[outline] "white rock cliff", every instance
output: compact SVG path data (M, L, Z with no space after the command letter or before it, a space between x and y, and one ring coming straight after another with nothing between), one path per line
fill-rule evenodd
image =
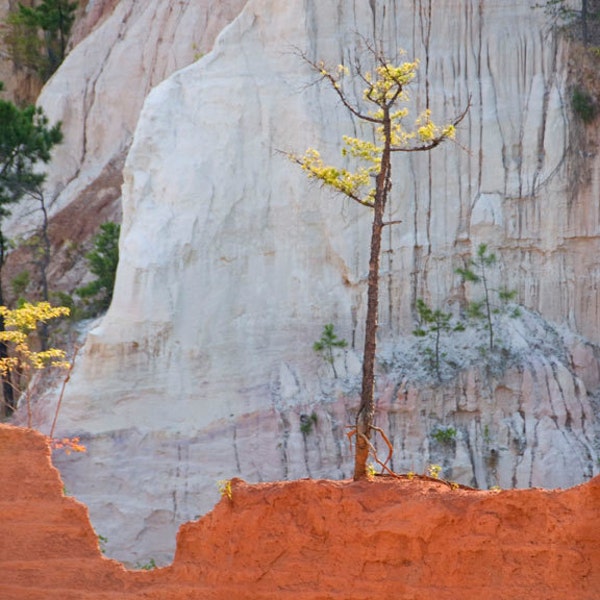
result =
M207 510L216 499L216 480L237 476L250 480L350 475L351 450L345 436L358 393L368 251L369 212L311 184L277 151L319 147L327 160L338 160L341 135L361 131L326 86L313 85L314 75L298 56L298 50L330 64L352 64L361 44L360 35L382 41L389 53L402 48L421 60L420 77L411 95L415 113L429 104L440 122L455 116L471 98L471 108L453 143L425 155L403 157L395 163L390 217L403 223L386 231L382 277L377 421L394 442L394 469L424 471L431 462L441 463L450 478L481 486L567 486L585 480L598 470L598 421L594 408L600 385L596 344L600 338L598 246L598 159L587 157L585 180L575 179L580 153L567 99L566 45L547 30L543 14L518 1L380 2L250 0L220 35L211 53L168 77L147 95L124 168L121 256L113 305L98 327L90 333L67 390L59 422L62 434L82 434L90 450L78 458L57 459L69 491L87 503L97 531L109 539L108 553L123 560L169 560L178 524ZM456 271L481 243L488 243L500 259L490 283L516 289L523 316L502 325L510 356L503 371L472 360L473 332L446 342L456 364L468 366L444 386L424 382L422 355L412 342L416 298L456 309L476 292L465 288ZM128 20L140 3L120 2L113 15L75 48L40 100L57 117L70 98L69 80L96 71L94 93L124 84L118 68L126 59L157 76L138 78L147 89L189 59L192 25L179 35L170 19ZM72 110L85 131L62 151L53 182L64 190L82 188L113 157L127 149L143 93L115 97L113 104L94 103L77 87ZM329 321L350 345L338 362L339 380L311 348ZM170 38L173 60L163 56L160 69L149 55L162 35ZM435 440L435 429L452 426L457 432L451 440ZM163 15L172 2L155 0L146 10ZM84 179L76 173L89 161ZM116 56L111 63L99 51Z

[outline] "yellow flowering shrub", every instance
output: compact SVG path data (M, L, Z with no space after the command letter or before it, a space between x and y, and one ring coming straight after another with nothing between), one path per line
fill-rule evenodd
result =
M5 306L0 306L0 314L4 320L5 331L0 331L0 341L5 343L9 349L8 356L0 359L0 375L5 378L9 373L16 372L26 386L29 381L33 372L48 367L68 369L69 365L64 351L56 348L51 348L43 350L34 350L34 335L39 323L46 323L50 320L70 314L67 307L53 307L48 302L30 303L26 302L18 308L10 309ZM15 387L20 387L14 382Z

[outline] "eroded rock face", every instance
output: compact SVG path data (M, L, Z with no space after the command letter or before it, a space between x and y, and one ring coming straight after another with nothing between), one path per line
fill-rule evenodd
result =
M57 600L69 597L109 600L208 598L250 600L291 598L305 600L324 598L355 600L367 598L474 599L480 598L550 600L590 600L600 587L600 519L600 478L566 491L531 490L488 492L453 489L443 482L385 478L370 482L309 480L249 485L238 479L232 481L229 491L211 513L196 522L185 524L178 533L175 560L170 567L153 571L127 572L117 563L102 557L84 506L62 494L58 473L51 465L45 440L35 432L0 425L0 534L0 595L4 598Z
M74 499L63 494L63 485L57 470L51 464L50 451L45 438L34 431L0 425L0 478L2 485L0 496L0 571L2 575L0 586L0 596L7 599L64 598L74 590L81 594L92 579L99 588L103 580L123 589L118 577L126 572L119 563L101 558L97 535L91 526L86 508Z
M544 29L543 15L523 3L458 1L441 9L432 4L319 2L274 2L251 0L219 38L211 54L167 78L147 96L124 171L121 255L113 306L89 338L67 391L59 426L88 438L89 454L61 467L70 488L90 505L93 521L109 528L110 552L122 559L169 558L164 545L180 523L207 509L216 497L215 480L236 475L252 480L348 476L351 452L345 436L358 393L370 214L311 185L278 151L318 146L327 161L337 159L341 136L357 127L325 86L308 85L315 80L294 49L333 64L352 63L360 48L356 32L421 58L421 77L412 96L422 109L427 97L439 121L459 113L471 97L472 107L455 144L396 162L390 219L403 221L386 236L382 269L381 360L378 418L395 446L394 468L423 471L429 462L440 462L452 478L484 486L569 486L597 473L596 420L592 403L599 385L595 343L600 335L596 303L597 205L598 161L590 160L587 180L572 182L569 112L565 99L565 47ZM395 357L403 339L414 328L414 302L421 296L437 306L447 300L455 310L476 292L465 289L455 271L483 241L496 251L501 262L489 285L515 288L523 305L544 317L514 328L506 345L520 357L492 376L480 365L471 366L445 387L416 381ZM89 159L94 169L128 143L113 130L133 132L135 110L109 119L102 104L85 104L110 86L118 70L111 66L73 110L80 122L105 125L93 143L75 140L60 160L65 174ZM142 5L122 2L111 17L78 47L83 62L99 40L117 65L128 56L153 10L166 10L164 1ZM331 322L351 346L341 361L339 382L311 350L325 323ZM430 436L438 424L456 426L457 436L445 447ZM145 55L132 55L132 70L154 69ZM102 34L131 39L131 47L108 44ZM63 105L50 86L44 94L47 107ZM301 431L301 416L318 416L311 432ZM80 71L74 57L60 71ZM128 106L139 101L120 94L118 101ZM148 39L163 35L159 20ZM576 333L549 326L554 319ZM79 177L64 187L84 185Z
M89 2L73 33L73 47L58 71L45 86L38 100L51 122L62 121L65 141L55 149L49 171L46 194L53 216L82 196L91 185L101 189L105 171L116 161L120 161L120 171L144 100L151 89L174 71L188 65L210 50L218 33L239 13L246 0L179 2L156 0L140 3L133 0L97 0ZM14 210L14 219L8 223L15 235L28 230L31 220L27 207ZM119 194L111 199L116 206L111 217L119 217Z

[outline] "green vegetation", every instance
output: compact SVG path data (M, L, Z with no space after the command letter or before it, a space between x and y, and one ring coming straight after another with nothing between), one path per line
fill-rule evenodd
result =
M433 431L431 435L438 443L442 444L447 445L454 441L457 434L457 430L453 427L439 427Z
M108 309L112 299L119 256L119 250L118 245L121 226L113 222L108 222L100 225L100 231L93 239L93 249L85 255L91 272L97 278L88 284L77 289L76 293L83 299L87 301L89 310L93 314L97 314Z
M134 568L137 570L145 570L147 571L156 569L157 567L155 560L151 557L148 562L144 563L139 563L141 562L136 563Z
M470 302L467 308L467 316L472 320L484 322L484 327L488 333L488 348L490 352L494 351L496 344L496 336L494 315L499 315L516 296L516 292L512 290L502 289L495 290L490 287L489 276L489 270L497 264L497 257L493 252L489 252L487 244L482 243L478 246L475 258L468 261L466 267L455 271L467 282L482 285L484 294L481 300ZM511 311L510 316L518 317L520 313L518 307ZM497 298L499 304L495 304L493 300L493 293Z
M597 107L592 96L585 90L580 87L576 87L572 92L571 103L573 111L584 123L589 124L595 119L597 112Z
M446 353L441 350L441 339L443 334L464 330L464 325L459 322L454 324L451 313L446 313L439 309L432 310L422 299L418 299L416 306L419 317L418 327L412 332L415 336L426 339L431 340L432 345L427 345L423 350L428 368L435 374L439 382L443 380L441 366L442 362L446 357Z
M313 344L313 350L321 354L324 360L331 365L335 379L339 376L335 368L335 358L334 349L342 349L348 346L345 339L338 339L337 335L334 332L334 324L326 324L324 326L321 338Z
M567 0L547 0L543 3L536 3L532 8L542 8L555 26L564 28L575 34L582 42L586 47L590 41L592 30L591 26L600 20L600 11L593 0L581 0L580 7L576 8L573 3Z
M363 372L360 404L358 409L353 433L356 437L354 480L369 479L367 460L372 447L370 440L373 430L374 410L375 366L379 305L379 270L383 228L398 222L385 220L386 209L391 192L393 157L402 152L428 152L454 136L456 125L462 121L469 107L451 123L439 126L434 123L428 106L407 128L408 109L405 105L407 98L407 89L416 77L418 62L399 62L391 59L363 38L369 68L364 69L359 58L353 64L353 74L345 64L330 69L322 61L316 62L302 54L303 60L335 93L343 106L357 121L369 127L372 133L365 138L343 136L342 158L344 166L326 165L317 149L310 148L302 155L286 152L289 159L299 165L309 178L319 182L369 210L372 216L363 359ZM356 99L355 82L364 86L361 99ZM348 163L353 163L354 169L347 168ZM344 83L350 76L351 82Z
M26 196L43 201L42 185L45 180L45 174L39 171L39 163L49 163L52 148L62 141L61 123L51 126L42 109L31 106L20 108L10 101L0 99L0 305L6 304L2 278L2 273L9 249L9 241L6 236L4 224L6 219L10 214L10 206ZM10 379L10 372L2 375L2 391L5 411L10 414L16 406L15 391ZM8 350L5 342L0 340L0 361L8 357ZM5 326L3 318L0 314L0 332L4 331ZM46 347L47 337L42 337L42 345ZM45 283L45 270L41 276ZM47 265L45 254L43 264ZM4 87L0 81L0 90ZM47 219L43 222L47 227Z
M0 100L0 217L7 215L7 205L16 202L26 195L36 192L45 180L45 175L35 167L40 163L48 163L54 146L62 141L61 122L50 127L48 119L41 108L33 106L20 108L10 101ZM0 84L0 90L4 87Z
M313 411L310 415L302 414L300 417L300 429L303 435L307 435L311 433L313 429L314 425L316 425L318 419L316 413Z
M75 17L78 3L65 0L44 0L29 7L19 3L17 7L9 13L5 23L6 31L4 35L4 41L16 68L27 70L35 74L44 82L48 80L65 58L68 40Z
M22 270L19 274L12 278L11 283L12 290L15 297L17 297L17 304L21 304L24 299L27 289L31 281L30 273L26 270Z

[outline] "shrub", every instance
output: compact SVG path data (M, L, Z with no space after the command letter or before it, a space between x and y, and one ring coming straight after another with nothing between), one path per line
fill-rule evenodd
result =
M574 113L586 124L590 123L596 118L597 109L594 101L591 95L584 89L577 87L572 92L571 102Z
M440 427L435 430L432 434L432 436L438 443L443 444L448 444L455 440L457 434L457 430L452 427Z
M89 299L92 312L97 313L107 310L111 303L119 257L118 243L120 232L120 225L113 222L107 222L100 226L100 231L93 239L94 248L85 255L91 272L97 278L85 286L78 288L75 292L83 299Z
M78 4L67 0L42 0L38 5L28 6L19 3L17 8L8 13L5 24L4 42L16 67L34 72L43 82L47 81L60 65L66 56L67 43L75 17Z

